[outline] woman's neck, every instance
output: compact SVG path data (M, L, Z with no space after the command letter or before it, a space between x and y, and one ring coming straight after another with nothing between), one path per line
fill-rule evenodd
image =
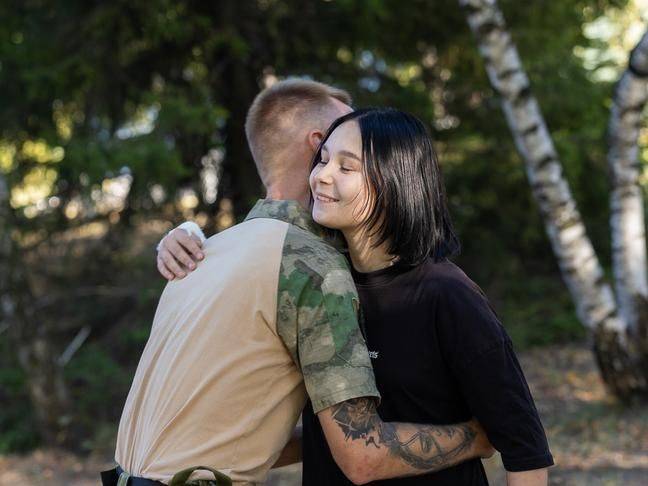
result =
M397 258L387 252L387 243L385 242L376 247L372 246L374 239L367 235L365 231L351 230L347 231L343 230L342 232L346 240L352 265L356 271L366 273L379 270L393 265Z

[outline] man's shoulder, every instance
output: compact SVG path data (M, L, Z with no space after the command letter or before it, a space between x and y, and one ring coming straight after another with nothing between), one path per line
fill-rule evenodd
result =
M218 232L206 239L207 242L231 239L238 239L239 244L247 244L254 243L254 239L250 239L250 235L258 235L262 238L275 237L284 237L287 228L291 226L290 224L276 219L268 218L255 218L240 222Z
M349 266L345 257L332 245L324 239L295 225L289 225L286 234L283 246L282 261L282 266L292 269L302 269L321 276L322 278L332 273L344 272L351 279Z
M339 308L357 309L357 293L346 258L325 240L296 226L290 225L286 234L283 246L279 278L279 309L285 313L287 309L311 309L316 310L326 308L330 311L335 311Z
M213 249L219 249L214 253L222 258L229 258L231 253L244 255L255 261L270 258L278 264L282 257L283 246L288 230L292 225L280 220L269 218L254 218L236 224L213 235L207 239L204 245L206 251Z

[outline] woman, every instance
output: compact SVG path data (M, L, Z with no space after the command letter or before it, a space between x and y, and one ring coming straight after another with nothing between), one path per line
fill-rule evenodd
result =
M363 327L382 400L378 410L383 420L441 424L458 422L475 416L484 427L493 445L501 452L510 484L546 484L546 470L553 462L535 406L507 334L479 288L459 268L448 260L459 248L447 208L441 174L429 135L420 121L409 114L389 109L358 110L340 118L331 126L316 153L310 180L313 200L312 213L315 221L343 235L364 314ZM317 419L308 405L303 417L305 431L303 484L308 486L350 484L332 458ZM433 474L378 482L393 484L475 485L488 484L480 460L473 460Z

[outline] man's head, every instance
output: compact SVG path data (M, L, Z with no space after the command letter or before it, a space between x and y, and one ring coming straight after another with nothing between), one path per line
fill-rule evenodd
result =
M351 98L347 92L315 81L292 78L278 82L259 93L248 111L245 128L247 139L260 176L266 188L285 199L292 198L301 199L308 190L308 177L311 159L327 129L336 118L352 111L350 106Z

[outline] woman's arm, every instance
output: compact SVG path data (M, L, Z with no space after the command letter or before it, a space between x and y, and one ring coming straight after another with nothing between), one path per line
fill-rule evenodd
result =
M505 469L511 473L535 471L554 465L542 423L523 372L506 331L483 294L469 282L457 280L447 282L440 291L436 311L437 318L436 322L441 338L439 346L471 413L487 431L489 439L500 453Z
M272 467L272 468L276 468L300 462L302 462L302 438L303 434L301 425L297 425L293 431L292 435L289 441L285 446L281 454Z
M546 468L539 469L519 472L507 472L507 486L547 486L548 482L548 469Z

